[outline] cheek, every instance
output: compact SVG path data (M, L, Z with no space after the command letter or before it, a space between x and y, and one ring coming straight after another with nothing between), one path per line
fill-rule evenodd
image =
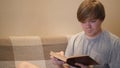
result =
M82 29L85 30L86 28L86 26L82 24L81 25Z
M101 26L101 24L92 24L92 28L96 30L100 28Z
M92 26L92 29L97 29L99 27L97 26Z

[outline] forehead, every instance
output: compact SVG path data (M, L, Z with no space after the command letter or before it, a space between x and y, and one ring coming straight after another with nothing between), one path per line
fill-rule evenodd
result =
M84 22L87 21L98 20L100 19L90 18L88 18L84 20Z

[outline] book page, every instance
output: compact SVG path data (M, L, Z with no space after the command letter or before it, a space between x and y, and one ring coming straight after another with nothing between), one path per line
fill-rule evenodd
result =
M52 51L51 50L50 55L55 57L65 62L67 61L67 57L64 56L56 53Z
M89 56L73 56L68 58L62 55L51 51L50 54L51 55L63 61L72 66L78 67L80 66L78 66L74 63L78 63L89 66L90 65L98 65L98 63Z

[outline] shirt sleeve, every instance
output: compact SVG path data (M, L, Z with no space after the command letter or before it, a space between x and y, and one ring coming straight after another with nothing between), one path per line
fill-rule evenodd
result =
M80 33L78 33L74 35L68 40L68 44L65 52L65 56L68 57L75 55L74 54L74 45L76 40L79 35L81 35L81 31Z
M65 52L65 56L68 57L72 56L74 52L74 44L76 36L77 35L73 36L69 39L67 47Z

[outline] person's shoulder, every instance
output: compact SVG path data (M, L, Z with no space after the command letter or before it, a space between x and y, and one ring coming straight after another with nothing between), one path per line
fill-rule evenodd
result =
M84 35L84 31L82 31L80 32L75 34L70 38L82 37Z
M109 40L110 40L111 44L115 45L113 44L119 44L120 46L120 38L116 35L109 31L104 32L106 33L106 37L107 35Z
M120 49L120 38L116 35L109 31L106 31L104 32L104 36L107 41L109 41L107 42L109 44L109 47L111 49L112 48L112 51L119 50ZM108 42L109 42L109 43Z
M109 37L111 40L119 40L120 38L116 35L109 31L105 31L106 33ZM110 35L108 35L108 34L109 34Z
M82 31L80 32L75 34L70 37L69 36L69 41L73 41L77 39L78 37L79 39L84 36L84 31Z

